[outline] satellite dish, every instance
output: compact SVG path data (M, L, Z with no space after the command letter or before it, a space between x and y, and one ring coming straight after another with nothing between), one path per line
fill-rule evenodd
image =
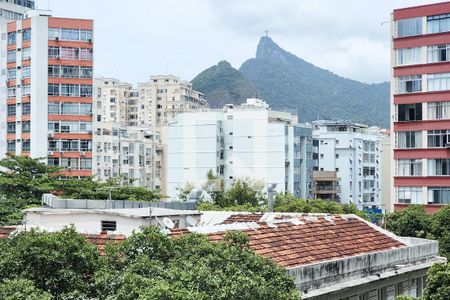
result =
M187 225L191 227L192 227L196 226L198 222L197 221L196 219L191 216L187 216L186 221Z
M163 221L164 226L165 226L170 229L173 229L175 226L174 222L169 218L165 217L164 216Z

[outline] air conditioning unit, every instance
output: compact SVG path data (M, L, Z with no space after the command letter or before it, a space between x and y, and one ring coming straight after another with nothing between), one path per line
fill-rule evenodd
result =
M85 150L84 152L83 150L80 154L81 156L85 156L86 154Z
M48 138L53 138L54 137L54 133L49 133L48 136Z
M22 49L21 48L17 48L17 51L21 51Z
M92 39L88 39L88 42L91 43L92 43Z
M59 41L59 37L55 37L55 41Z
M450 149L450 143L446 143L445 146L445 148Z
M48 151L48 155L50 156L55 154L54 153L53 151Z
M21 66L17 66L17 70L20 70L21 68Z

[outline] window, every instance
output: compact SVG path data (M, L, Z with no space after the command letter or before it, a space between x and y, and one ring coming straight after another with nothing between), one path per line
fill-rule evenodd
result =
M7 122L7 133L9 134L16 133L16 123L14 122Z
M92 112L92 104L88 104L80 103L80 110L79 114L82 115L90 115Z
M436 91L449 90L450 88L450 73L442 73L440 74L428 74L428 91Z
M80 169L83 170L92 169L92 159L88 158L81 158L80 161Z
M49 65L48 68L48 76L51 77L60 77L60 66L56 65Z
M416 17L418 18L414 18L399 20L396 22L397 28L397 37L401 37L417 35L422 34L422 18L420 17Z
M60 85L58 84L48 84L48 96L60 96Z
M60 50L61 59L78 60L80 51L79 48L72 48L62 47Z
M450 119L450 101L448 102L432 102L428 103L428 119Z
M16 105L14 104L8 104L7 107L7 115L10 116L15 116L16 114Z
M71 169L78 169L78 158L61 158L61 161L60 166L64 168Z
M80 85L80 97L92 97L92 85Z
M422 105L421 103L417 103L415 104L398 104L397 108L398 112L398 121L402 122L405 121L413 121L422 120Z
M421 92L422 90L422 75L414 75L410 76L403 76L397 77L397 93L406 93Z
M48 105L48 114L60 114L60 107L59 103L49 102Z
M31 122L29 121L23 121L22 124L22 131L23 133L27 133L30 132L31 128Z
M449 136L450 134L450 130L432 130L428 131L428 146L429 148L442 147L446 147L450 142Z
M48 157L47 162L48 165L50 166L54 166L58 167L60 165L59 162L59 158L55 157Z
M49 133L56 133L60 132L59 127L59 121L49 121L48 124L48 129Z
M405 65L420 64L422 60L421 55L421 47L418 47L414 48L408 48L398 49L396 50L397 54L397 64L398 66Z
M450 202L450 187L435 187L431 188L428 188L428 201L429 203L438 204L449 204Z
M30 115L31 109L31 105L28 101L28 103L23 103L22 106L22 115Z
M71 103L67 102L69 103L61 103L61 114L66 115L78 115L79 113L79 104L77 103Z
M48 150L51 151L59 151L59 141L52 140L48 140Z
M441 45L437 45L429 46L427 48L428 55L427 56L427 62L429 63L440 62L449 61L450 59L450 44L445 44Z
M431 176L450 176L450 159L428 159L428 175Z
M27 85L23 85L22 88L22 96L30 96L30 92L31 88L29 84Z
M16 60L16 50L11 50L7 51L7 62L15 62Z
M22 79L29 78L30 78L31 67L29 66L25 67L23 67L22 70Z
M23 139L22 142L22 151L30 151L31 146L31 142L30 139Z
M79 31L78 29L66 29L62 28L61 31L61 40L68 41L78 41L80 40Z
M101 221L101 231L114 231L118 228L117 227L116 221Z
M80 86L76 84L61 84L61 96L72 97L79 97L80 95Z
M422 174L422 159L401 159L397 161L397 176L421 176Z
M60 39L60 28L49 28L48 34L49 38L49 40L53 40Z
M397 187L397 199L399 203L415 204L419 204L422 203L423 195L423 191L422 187Z
M8 45L15 44L16 44L16 32L12 32L8 33L7 37L8 41Z
M16 150L16 145L15 140L8 140L7 143L7 152L15 152Z
M77 140L61 140L61 151L79 151L79 141Z
M450 31L450 14L441 14L443 15L428 16L427 19L427 33L434 33L445 32Z
M92 67L81 67L80 70L80 78L92 78Z
M16 78L16 69L14 68L12 69L8 69L7 72L7 80L15 80Z
M15 98L16 96L16 88L14 87L9 87L7 91L8 97L9 98Z
M31 29L29 28L27 29L23 29L22 32L22 40L26 42L27 41L31 41Z
M422 132L420 131L405 131L401 132L397 132L396 135L396 147L401 149L408 148L421 148L422 146Z
M60 57L60 48L58 47L48 47L48 58L53 59L59 59Z
M79 51L79 59L82 60L92 60L93 58L93 49L91 48L81 48Z
M26 60L30 58L31 58L31 48L29 47L25 48L23 48L22 51L22 60Z
M92 151L92 141L90 140L81 140L80 143L80 151Z
M92 42L93 38L93 34L92 30L80 30L80 41L88 42Z

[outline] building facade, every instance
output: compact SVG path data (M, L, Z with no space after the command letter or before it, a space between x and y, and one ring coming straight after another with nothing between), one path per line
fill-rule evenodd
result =
M234 180L248 178L263 184L276 184L275 190L279 192L289 192L299 197L305 198L309 196L312 151L311 128L297 123L297 117L288 113L273 111L260 99L248 99L246 104L238 106L229 105L220 110L213 110L202 112L183 113L177 116L176 121L170 123L168 128L167 173L168 196L173 199L177 197L179 189L191 183L199 189L206 181L208 172L211 171L224 181L225 188L230 186Z
M7 43L1 45L6 56L1 57L2 74L0 99L1 103L0 120L0 153L3 157L7 153L30 156L37 158L48 157L48 164L66 168L64 174L68 176L90 176L92 167L92 80L93 58L93 20L56 18L37 12L28 18L7 23L2 29L2 34L7 35Z
M26 18L27 11L35 9L35 0L0 0L0 23L2 23L13 20L18 20Z
M450 2L440 3L394 10L392 17L392 65L391 102L393 158L394 162L392 167L393 181L392 195L397 209L410 204L428 204L427 209L432 212L450 201L450 52Z
M315 151L315 157L317 161L315 169L320 172L336 172L336 175L329 173L327 177L329 182L333 182L333 185L323 185L329 189L333 189L335 198L330 198L343 203L353 203L360 208L381 208L381 153L380 136L376 130L373 130L365 125L352 123L347 121L329 121L323 120L313 122L313 132ZM321 177L322 183L324 177L322 173L318 173ZM315 194L319 199L321 194Z

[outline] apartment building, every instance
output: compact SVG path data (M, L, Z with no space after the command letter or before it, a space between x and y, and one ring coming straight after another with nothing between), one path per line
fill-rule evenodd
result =
M1 57L0 63L2 67L0 100L2 104L0 114L0 153L3 157L7 153L39 158L48 157L48 164L69 168L63 172L68 176L90 176L92 161L92 79L93 57L93 20L57 18L35 12L27 18L6 23L1 34L7 36L7 43L1 44L2 50L7 55Z
M35 0L0 0L0 23L4 23L8 21L24 19L26 16L27 11L35 9Z
M94 96L96 120L98 122L110 122L128 125L128 109L132 85L113 78L94 78L95 95Z
M199 189L206 181L208 170L224 180L225 187L229 186L237 179L249 178L264 184L276 184L275 190L279 192L289 192L299 197L305 198L309 196L312 149L312 130L309 126L298 124L296 115L270 110L266 103L258 99L247 99L246 103L238 106L228 105L222 109L199 112L187 112L179 114L174 122L169 123L168 131L167 156L167 182L168 196L173 199L177 197L178 189L182 188L188 183L192 184Z
M193 90L190 82L182 80L175 76L171 75L150 76L150 81L145 83L138 83L137 88L141 104L145 105L142 112L144 116L144 123L155 128L167 125L170 121L175 119L176 115L181 112L192 111L196 111L208 107L207 102L203 94L197 91Z
M322 120L313 122L314 152L316 174L318 178L313 177L313 182L318 182L322 185L312 187L316 190L315 196L322 199L322 195L330 195L329 199L338 201L342 203L353 203L360 208L381 208L381 151L380 136L377 129L370 128L365 125L339 120ZM329 184L325 184L328 180Z
M391 29L392 39L392 68L391 101L393 158L394 162L392 167L393 181L392 197L395 201L395 208L399 209L410 204L427 204L427 210L431 212L450 202L450 39L450 2L440 3L406 8L394 10L392 17L392 25Z
M154 143L152 131L149 129L125 126L118 123L106 122L93 122L96 129L94 139L93 174L97 178L103 181L114 178L118 178L122 184L127 185L154 188L153 168L154 164Z

